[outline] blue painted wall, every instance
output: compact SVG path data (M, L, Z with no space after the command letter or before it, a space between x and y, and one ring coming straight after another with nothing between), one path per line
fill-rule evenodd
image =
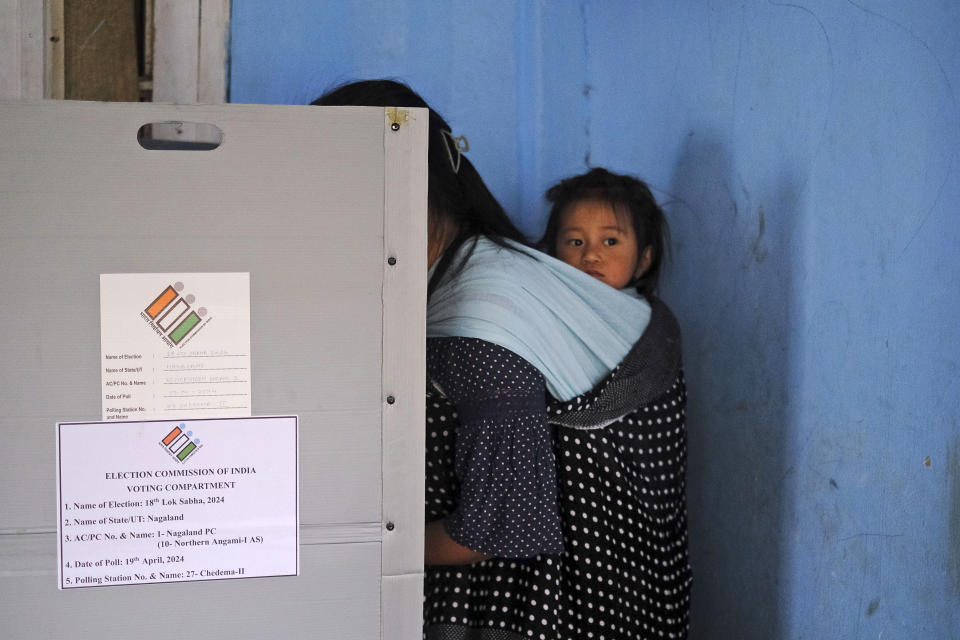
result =
M472 142L469 156L525 232L538 235L544 221L543 189L559 178L599 164L640 176L653 185L673 226L674 261L663 290L684 326L690 405L689 501L695 582L692 638L960 638L960 221L960 4L948 1L814 0L801 2L541 1L316 3L307 0L233 1L231 95L234 102L305 103L333 84L356 78L386 76L407 80Z

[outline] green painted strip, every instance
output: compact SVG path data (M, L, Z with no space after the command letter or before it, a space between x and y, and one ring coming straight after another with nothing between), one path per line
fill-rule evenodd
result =
M182 462L197 446L191 441L187 446L186 445L176 457Z
M200 322L200 317L195 312L191 311L189 315L169 334L170 339L176 344L180 342L186 334Z

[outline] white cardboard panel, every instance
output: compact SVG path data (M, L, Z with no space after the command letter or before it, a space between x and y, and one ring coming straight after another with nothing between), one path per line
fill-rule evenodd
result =
M406 295L426 300L426 254L422 249L426 242L427 230L425 217L411 215L421 194L427 191L426 148L416 149L409 141L427 135L427 117L424 111L388 109L385 114L384 138L385 158L385 251L395 264L388 266L384 277L383 378L384 393L394 398L394 404L388 404L383 414L383 520L388 523L383 542L383 619L384 637L409 638L421 621L424 516L422 502L416 505L408 496L424 496L424 474L409 473L409 460L423 460L425 445L424 433L410 426L424 423L425 393L415 389L407 391L411 375L417 380L425 380L425 306L419 310L411 309Z
M45 534L21 546L22 555L46 558L53 571L22 570L0 572L0 618L3 622L3 637L14 639L43 638L118 638L168 639L173 636L187 638L329 638L363 640L380 637L380 604L379 543L301 545L301 577L226 580L127 587L103 587L57 591L56 586L56 555L46 556L55 544L55 535ZM0 553L4 565L22 562ZM419 638L419 629L402 637Z
M53 425L62 420L97 420L100 412L99 273L250 271L253 415L297 413L300 417L301 516L303 544L312 548L363 549L364 558L349 568L306 571L289 584L300 599L320 596L335 583L366 585L358 604L314 608L311 619L338 631L326 637L377 637L355 631L381 628L380 605L419 618L419 588L380 593L381 575L412 576L405 584L422 580L423 367L425 287L426 116L415 109L400 133L386 127L384 109L35 102L0 104L0 322L13 329L0 337L0 430L15 446L0 449L0 540L24 567L20 573L0 567L5 618L26 626L27 609L41 608L53 618L74 614L69 594L46 593L55 583L55 555L40 542L55 532ZM141 124L167 121L212 122L224 131L224 143L214 151L171 152L142 150L134 137ZM154 587L113 587L110 600L87 596L99 615L132 622L140 588L157 595L166 607L203 585L205 598L220 599L218 583L152 591ZM300 637L297 622L286 634L274 627L282 617L264 614L263 622L234 626L231 637ZM263 596L255 580L229 597ZM238 616L262 606L285 610L285 603L243 605L241 598ZM397 626L383 625L385 637L401 638ZM401 402L386 405L384 384ZM392 267L386 258L395 252L403 257ZM341 617L321 623L325 611ZM386 538L388 516L397 522ZM227 637L210 626L211 637Z
M423 619L422 610L424 577L422 572L417 574L395 575L384 575L383 580L382 591L383 597L382 614L383 638L417 638L422 636Z

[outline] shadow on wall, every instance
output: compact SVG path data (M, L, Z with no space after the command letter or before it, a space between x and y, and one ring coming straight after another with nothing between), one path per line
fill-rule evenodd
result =
M664 207L671 226L674 256L665 281L664 297L675 310L683 329L685 367L689 393L687 422L689 434L688 501L694 584L691 623L691 639L724 638L779 638L784 564L784 489L793 468L786 455L790 424L788 400L793 368L791 340L798 311L793 284L799 250L797 184L788 176L762 194L752 194L736 175L726 149L719 141L690 133L681 154Z

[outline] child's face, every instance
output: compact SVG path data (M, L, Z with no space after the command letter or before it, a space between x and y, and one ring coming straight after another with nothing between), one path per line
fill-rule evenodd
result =
M559 227L555 252L559 259L575 267L617 289L623 288L641 272L640 253L635 232L628 215L618 215L609 203L597 200L581 200L570 205L562 215Z

